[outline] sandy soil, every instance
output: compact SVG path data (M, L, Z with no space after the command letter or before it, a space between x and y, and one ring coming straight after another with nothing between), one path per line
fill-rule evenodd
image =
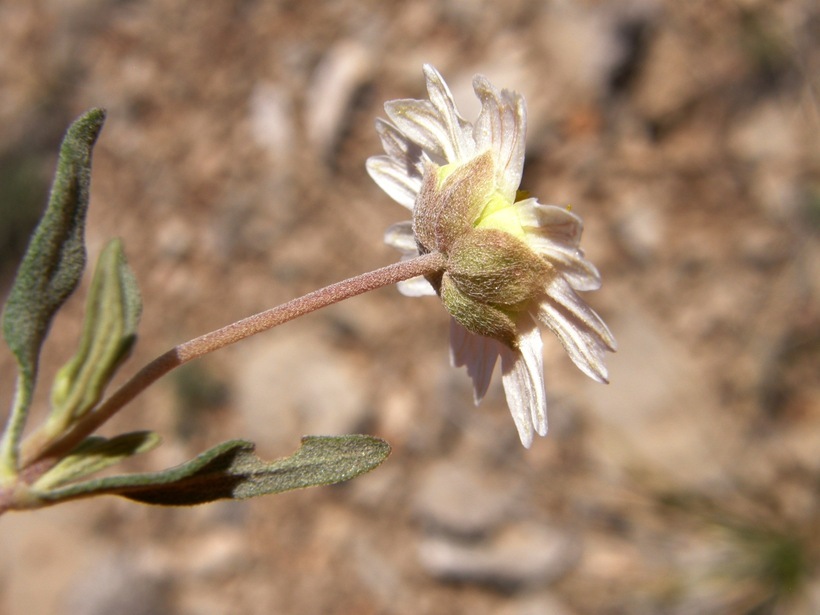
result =
M107 427L106 433L153 427L166 439L163 447L128 467L160 469L231 437L250 437L266 458L289 454L302 434L365 432L387 438L394 453L379 470L342 486L188 509L146 507L111 498L0 518L0 614L299 613L359 614L820 613L820 165L818 96L820 9L810 0L512 2L170 2L166 1L0 1L0 277L4 290L44 198L62 131L84 109L102 105L110 113L96 151L88 242L93 257L111 236L122 236L146 301L139 345L123 376L175 343L331 282L387 264L397 256L381 242L383 230L406 215L366 176L364 161L381 150L373 123L386 99L424 96L421 64L431 62L441 70L468 118L478 113L469 82L477 71L525 95L529 106L528 156L523 186L543 202L570 205L586 222L583 249L604 275L603 289L586 297L610 325L619 342L608 387L584 380L552 337L545 338L551 433L528 450L521 448L498 383L475 409L466 375L447 366L447 316L436 299L410 300L384 288L220 352L161 382ZM43 383L71 353L80 325L84 286L57 321L49 343ZM4 347L0 351L0 402L9 403L13 361Z

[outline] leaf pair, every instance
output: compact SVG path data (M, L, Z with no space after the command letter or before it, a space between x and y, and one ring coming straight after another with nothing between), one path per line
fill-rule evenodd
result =
M159 472L113 476L87 480L89 476L160 444L159 435L149 431L124 434L108 439L90 435L53 465L27 471L25 482L21 475L20 444L36 381L41 348L55 314L76 288L82 276L86 260L84 230L89 197L91 153L104 121L106 112L95 108L79 118L69 129L63 143L47 210L33 235L3 312L2 333L17 360L19 371L17 395L0 442L0 512L6 509L40 507L68 500L106 494L119 495L144 503L171 505L192 505L225 498L240 499L347 480L376 467L389 455L390 446L381 439L358 435L303 438L301 448L289 457L265 463L253 454L254 444L239 440L225 442L178 466ZM112 377L133 348L141 309L141 300L134 275L126 263L121 241L112 239L100 255L87 301L83 331L77 352L57 373L52 389L50 413L46 421L25 444L34 448L32 460L72 429L77 436L84 434L82 420L95 411Z
M56 174L47 208L31 239L3 312L3 335L17 360L19 371L18 398L3 440L2 459L6 473L13 474L19 467L19 447L37 377L41 348L55 314L77 287L84 271L86 260L84 233L89 200L92 150L104 122L106 112L96 109L85 114L70 127L62 144ZM116 239L108 243L99 258L87 302L83 332L77 353L57 374L52 390L52 410L40 435L47 442L69 429L96 406L109 382L132 348L141 311L141 302L135 278L126 262L121 242Z
M136 331L142 306L135 278L125 260L121 242L116 239L109 242L100 256L88 297L83 332L78 351L72 359L58 371L53 384L51 397L52 411L46 426L46 433L57 436L95 407L116 370L127 357L136 340Z
M241 440L227 441L174 468L160 472L116 476L70 484L72 480L112 465L131 455L149 450L160 444L156 435L149 432L137 432L110 439L90 438L33 486L46 492L41 498L49 504L75 499L105 494L118 495L143 503L162 505L194 505L222 499L243 499L314 486L333 484L351 479L378 466L390 453L390 445L378 438L361 435L333 436L308 436L302 439L301 448L291 456L270 462L263 461L254 454L254 444Z

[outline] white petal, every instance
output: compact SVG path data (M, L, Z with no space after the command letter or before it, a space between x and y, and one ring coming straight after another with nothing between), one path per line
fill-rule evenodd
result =
M468 374L472 380L474 389L474 400L477 406L486 394L499 353L501 344L493 339L472 333L459 324L455 319L451 319L450 332L450 352L451 364L455 367L466 366Z
M579 217L563 208L539 203L533 197L516 203L518 217L526 234L526 241L533 250L555 266L575 290L584 291L597 290L601 285L600 274L591 262L584 258L584 254L578 247L583 229L583 223Z
M384 106L386 113L395 126L409 139L421 147L436 164L443 165L453 161L455 153L450 141L450 135L442 117L432 103L426 100L400 99L386 102Z
M393 159L387 156L374 156L369 158L366 163L366 169L373 180L392 198L397 202L412 211L415 201L421 185L421 178L410 174Z
M540 204L535 197L516 202L516 210L521 224L526 232L536 233L545 238L569 247L577 247L580 242L583 230L583 223L580 217L565 209L557 206Z
M554 332L577 367L590 377L599 382L608 382L608 375L604 360L604 353L608 350L613 352L616 348L615 339L601 318L573 291L568 282L557 275L547 288L547 298L540 303L537 314L540 321Z
M474 128L475 149L479 152L492 148L497 166L497 176L502 194L512 202L521 180L525 154L526 110L523 97L507 90L499 92L483 75L477 75L473 82L474 89L482 104L482 109Z
M402 295L410 297L433 296L437 294L429 282L424 277L420 276L403 281L397 283L397 288Z
M418 257L419 253L412 227L412 221L403 221L390 226L386 231L384 237L385 243L401 251L402 255L401 260L403 261ZM397 287L403 295L411 297L428 296L437 294L428 281L422 275L396 283Z
M423 150L416 144L411 141L394 126L381 119L377 119L375 125L386 154L400 164L404 165L409 175L421 177L423 173Z
M427 83L429 99L438 112L448 133L448 143L451 149L447 153L449 162L462 161L472 158L475 152L472 130L472 125L462 118L458 113L455 102L449 89L439 72L429 64L425 64L423 68Z
M580 291L591 291L599 289L601 285L601 277L596 267L589 261L585 259L581 250L574 248L567 248L538 237L527 235L527 244L538 254L557 268L561 275L565 277L573 289Z
M412 227L412 222L408 221L404 221L392 225L385 231L384 240L386 244L399 250L406 256L418 256L419 253Z
M505 346L501 346L502 370L502 380L508 405L517 428L521 442L526 448L530 447L533 437L533 430L539 435L547 435L546 398L543 375L543 348L540 332L532 322L519 336L519 351L513 351Z

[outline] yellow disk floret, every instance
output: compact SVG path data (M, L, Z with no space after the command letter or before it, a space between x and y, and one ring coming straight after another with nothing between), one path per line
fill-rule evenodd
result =
M516 206L499 193L495 192L486 203L481 213L475 222L474 227L478 229L496 229L507 233L521 240L525 240L525 234L515 207Z

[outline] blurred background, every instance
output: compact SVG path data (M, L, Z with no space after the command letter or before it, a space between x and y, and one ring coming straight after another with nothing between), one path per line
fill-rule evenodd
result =
M477 409L466 374L448 366L447 316L436 298L410 300L389 287L332 307L208 357L162 380L106 427L104 433L154 427L166 442L129 469L161 469L233 436L253 439L263 459L291 454L303 434L370 433L389 440L394 453L382 467L345 485L187 509L163 509L107 498L0 518L0 614L102 615L264 613L577 615L591 613L820 613L820 112L820 6L810 0L418 1L226 1L202 3L112 0L2 0L0 4L0 288L5 295L30 232L44 206L60 139L70 120L94 105L108 108L108 119L95 151L88 244L93 259L108 238L121 235L144 296L140 342L122 377L174 344L329 283L393 262L398 256L381 242L385 227L408 216L366 176L365 159L382 151L373 124L386 99L425 96L421 64L431 62L443 73L468 120L479 113L470 82L476 72L525 95L530 110L524 188L545 202L571 206L586 221L583 248L602 273L604 287L586 297L614 331L620 350L609 358L611 385L594 384L575 369L554 337L544 333L550 433L527 450L521 448L498 381ZM47 346L38 404L42 415L53 371L72 354L79 332L87 281L58 318ZM15 372L6 346L0 348L0 402L8 408Z

